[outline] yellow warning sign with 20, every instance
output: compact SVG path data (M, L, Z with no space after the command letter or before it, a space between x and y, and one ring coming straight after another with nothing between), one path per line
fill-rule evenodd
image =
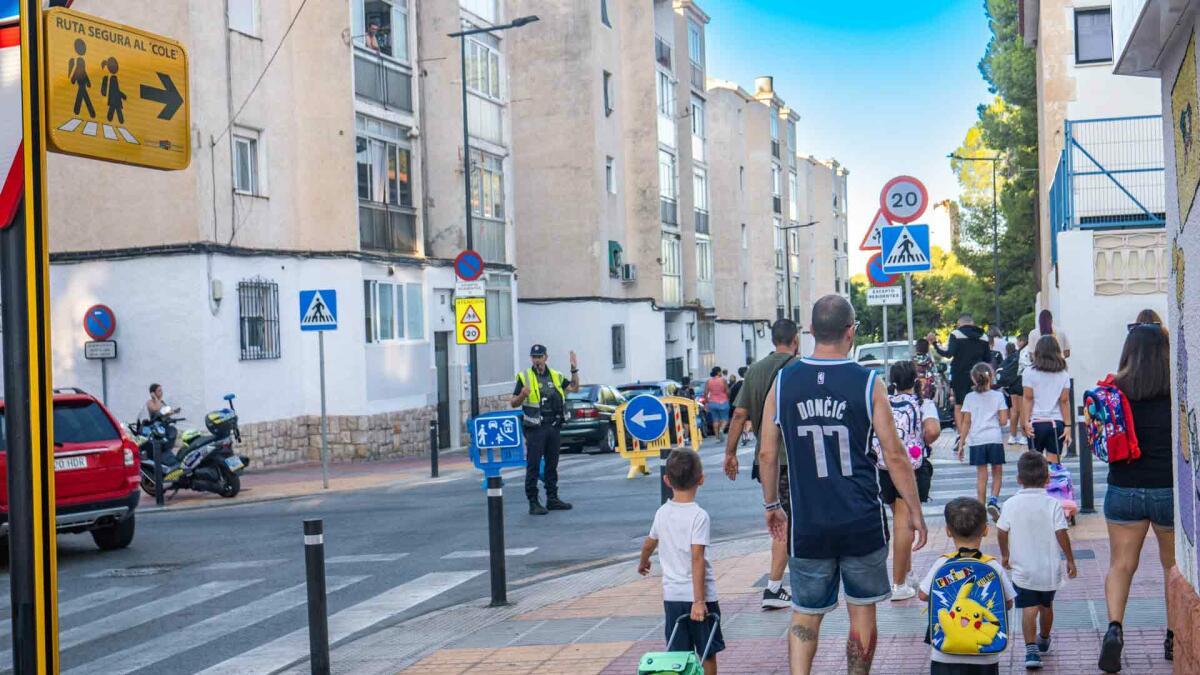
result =
M175 40L71 10L56 8L46 12L46 53L47 129L50 149L62 153L174 171L185 168L190 160L190 123L188 99L188 62L186 50Z
M457 343L466 345L487 343L486 301L484 297L461 297L455 299L455 312Z

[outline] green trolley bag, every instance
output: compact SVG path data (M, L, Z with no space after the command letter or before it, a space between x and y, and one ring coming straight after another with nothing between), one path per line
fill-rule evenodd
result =
M644 654L639 663L637 675L703 675L703 662L707 657L716 633L716 627L720 621L720 616L715 614L712 617L714 623L703 653L698 655L695 651L675 651L653 652ZM667 643L667 649L669 650L682 621L691 619L685 615L678 618Z

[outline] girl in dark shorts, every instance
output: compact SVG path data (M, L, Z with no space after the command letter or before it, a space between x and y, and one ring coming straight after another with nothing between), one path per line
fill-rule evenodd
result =
M1065 359L1057 338L1052 335L1044 335L1035 343L1031 367L1027 368L1022 376L1023 392L1022 412L1024 421L1023 427L1028 438L1030 449L1044 454L1050 463L1058 463L1060 453L1071 444L1071 429L1064 425L1064 420L1069 418L1071 406L1069 392L1070 380Z
M1005 448L1003 442L1003 430L1008 421L1008 410L1001 392L992 390L993 370L989 364L981 362L975 365L970 372L974 390L967 394L962 407L962 427L957 452L961 462L965 447L969 447L969 462L977 471L977 497L981 503L986 503L986 508L993 521L998 521L1000 514L999 498L1005 455ZM986 499L989 467L992 479L991 495Z

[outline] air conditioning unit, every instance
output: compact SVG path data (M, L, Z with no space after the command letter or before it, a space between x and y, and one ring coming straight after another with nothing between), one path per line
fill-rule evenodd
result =
M637 280L637 267L633 264L622 264L620 272L620 278L622 282L632 282Z

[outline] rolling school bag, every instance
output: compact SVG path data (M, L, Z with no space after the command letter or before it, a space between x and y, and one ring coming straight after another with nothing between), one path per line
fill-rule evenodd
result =
M1059 501L1069 522L1073 525L1078 508L1076 500L1070 471L1061 463L1049 463L1049 481L1046 488L1047 494Z
M1002 581L994 569L986 563L994 559L976 551L960 549L957 553L943 555L946 560L937 571L931 583L928 605L929 627L928 636L933 649L945 654L964 655L997 654L1007 649L1009 639L1007 610Z
M698 654L694 651L677 651L651 652L644 654L639 663L637 675L703 675L703 662L707 657L721 617L715 614L710 616L713 620L713 627L710 631L708 640L702 654ZM667 643L667 649L669 649L682 622L691 620L689 616L683 615L678 618Z

